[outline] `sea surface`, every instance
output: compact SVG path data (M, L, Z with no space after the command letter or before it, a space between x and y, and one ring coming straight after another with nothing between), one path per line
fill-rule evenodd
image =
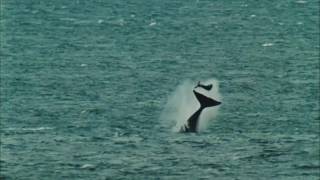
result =
M248 0L225 1L221 0L31 0L2 0L0 5L1 77L0 119L1 133L0 179L42 179L168 179L267 180L271 179L306 180L320 180L319 106L319 0L270 0L266 1ZM208 125L207 129L199 133L177 133L160 118L171 94L185 81L196 81L215 77L219 82L219 92L223 98L218 114Z

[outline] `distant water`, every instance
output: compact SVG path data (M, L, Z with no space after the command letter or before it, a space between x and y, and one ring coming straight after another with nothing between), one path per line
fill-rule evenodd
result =
M111 1L93 0L43 1L31 0L25 1L1 1L1 110L0 114L1 136L0 179L226 179L267 179L319 179L320 174L319 119L319 2L315 0L274 0L266 1L244 0L235 1L183 0L169 0ZM212 77L219 80L219 91L223 97L223 103L214 121L209 121L206 129L198 134L184 134L172 132L172 128L162 121L161 115L170 96L180 84L189 79L192 83Z

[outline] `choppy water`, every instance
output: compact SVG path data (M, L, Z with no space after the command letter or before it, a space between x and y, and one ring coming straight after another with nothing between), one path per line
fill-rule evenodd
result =
M47 1L33 0L25 1L1 1L1 174L1 179L245 179L319 179L320 170L319 151L319 4L316 0L255 1L251 0L228 1L190 0L151 0L131 1L91 0ZM219 80L223 103L215 120L210 123L206 131L198 134L183 134L175 133L161 121L160 116L170 94L186 79L197 80L212 77Z

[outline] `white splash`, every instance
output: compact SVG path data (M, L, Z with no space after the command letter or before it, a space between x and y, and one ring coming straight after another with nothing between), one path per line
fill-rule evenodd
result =
M161 119L165 122L167 126L173 127L173 132L178 132L182 126L186 123L188 119L193 113L197 111L200 106L200 104L194 95L193 90L197 83L196 81L187 80L180 84L176 89L169 97L166 105L161 115ZM215 79L209 79L205 81L201 81L201 83L206 85L211 83L213 86L211 90L207 91L201 88L197 88L196 91L207 96L219 101L221 101L222 98L219 92L218 81ZM209 121L214 119L218 112L219 106L214 107L205 108L200 117L199 122L199 131L205 130L207 126Z

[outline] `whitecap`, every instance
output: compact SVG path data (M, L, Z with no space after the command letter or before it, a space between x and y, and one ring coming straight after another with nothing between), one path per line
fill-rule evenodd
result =
M51 130L55 128L50 127L35 127L33 128L7 128L2 130L7 131L38 131Z
M269 47L275 45L272 43L265 43L261 45L264 47Z
M151 26L155 26L157 23L156 22L152 22L148 25Z
M96 168L96 166L92 164L85 164L80 167L82 169L95 170Z
M304 4L308 2L304 0L299 0L297 1L295 2L299 4Z

